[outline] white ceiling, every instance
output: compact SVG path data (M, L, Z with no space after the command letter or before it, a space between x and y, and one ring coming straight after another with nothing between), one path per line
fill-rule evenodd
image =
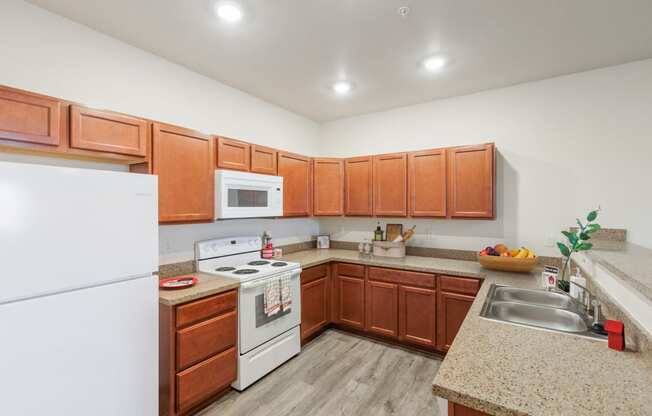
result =
M244 91L320 122L360 114L535 80L652 57L652 0L239 0L246 9L246 20L234 26L218 21L213 12L214 0L30 0L35 4ZM423 58L436 52L449 56L450 63L439 75L427 74L418 65ZM357 87L347 98L335 97L328 87L339 78L351 79ZM396 10L405 4L411 8L408 18L401 18Z

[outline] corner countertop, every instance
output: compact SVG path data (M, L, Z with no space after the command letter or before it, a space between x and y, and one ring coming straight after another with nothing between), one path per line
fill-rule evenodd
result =
M479 316L491 282L529 288L538 288L540 270L527 275L484 270L477 262L411 256L401 259L362 257L355 251L331 249L313 249L285 255L284 259L301 263L304 268L332 261L337 261L480 278L485 280L470 310L432 383L433 394L492 415L576 415L652 415L652 361L649 353L619 352L608 349L605 342L487 320Z
M583 253L594 262L601 265L624 282L652 302L652 249L622 241L595 240L593 249Z
M189 274L198 278L198 283L191 287L186 289L166 290L159 289L159 303L171 306L177 305L237 288L241 285L237 279L231 279L197 272Z

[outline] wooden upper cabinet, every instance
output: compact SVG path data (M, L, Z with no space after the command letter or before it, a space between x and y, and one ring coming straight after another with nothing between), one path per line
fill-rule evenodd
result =
M70 146L74 148L93 151L107 152L135 156L146 156L148 139L148 124L146 120L106 111L95 110L79 106L73 105L70 112Z
M250 168L251 172L273 175L277 175L277 151L274 149L253 144L251 146L251 166Z
M217 168L250 171L250 144L240 141L223 137L217 137Z
M57 146L61 145L61 122L62 102L57 99L3 87L0 87L0 139L44 145Z
M191 130L162 124L153 123L153 173L158 175L159 197L159 222L207 221L214 219L214 175L215 157L214 142L211 137Z
M358 157L345 159L344 163L345 173L345 214L352 216L369 216L373 215L373 202L372 179L373 175L372 162L372 156L367 157Z
M402 217L407 216L407 154L403 153L390 154L374 156L373 161L373 199L374 197L373 210L375 216L389 216Z
M344 211L344 161L340 159L320 158L315 158L313 161L313 215L318 216L336 216L343 215Z
M409 215L413 217L446 217L446 202L447 198L446 193L447 184L446 161L446 149L433 149L408 153L408 197Z
M485 144L482 145L458 147L448 149L448 208L450 217L467 218L494 218L494 164L494 144Z
M311 216L312 184L311 159L306 157L290 153L280 151L278 154L278 175L283 177L283 198L284 216L288 217L307 216Z

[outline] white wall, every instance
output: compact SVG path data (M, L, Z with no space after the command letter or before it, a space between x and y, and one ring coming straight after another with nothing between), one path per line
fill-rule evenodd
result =
M552 239L557 239L562 228L573 225L574 219L599 205L603 208L599 221L606 227L627 229L629 241L652 247L652 194L649 187L652 174L652 59L629 64L535 82L336 121L322 125L320 154L324 156L349 156L488 142L495 142L497 147L497 217L496 221L444 220L396 221L383 218L383 222L401 222L407 225L416 223L419 234L413 244L438 247L473 249L498 242L530 246L542 254L556 255L556 249L548 246ZM366 236L375 225L374 219L322 220L321 232L331 233L334 238L356 241Z
M213 134L220 134L309 155L316 154L319 124L186 69L147 52L133 47L20 0L1 0L0 5L0 84L6 85L67 99L98 108L105 108L187 127ZM199 239L244 233L260 233L265 229L270 229L280 242L293 242L317 233L318 225L313 219L283 221L283 227L271 225L266 221L244 221L186 226L161 226L161 263L193 258L193 242ZM0 160L55 164L90 168L124 170L123 166L0 153Z
M648 181L652 174L649 161L652 154L652 60L608 68L336 121L321 125L260 100L20 0L0 1L0 57L0 83L85 103L201 130L240 138L309 155L348 156L494 141L498 145L497 217L496 221L407 220L405 226L417 223L419 232L413 243L426 246L472 249L502 241L512 245L529 245L542 254L556 254L554 247L547 246L573 219L599 204L604 210L600 218L604 226L628 228L630 241L652 247L652 227L648 217L652 204ZM225 235L258 233L269 228L278 243L297 242L320 231L332 233L334 238L356 241L371 234L377 219L350 219L243 221L161 227L161 259L164 263L192 258L192 241ZM106 169L124 169L120 166L0 154L0 160L18 160Z

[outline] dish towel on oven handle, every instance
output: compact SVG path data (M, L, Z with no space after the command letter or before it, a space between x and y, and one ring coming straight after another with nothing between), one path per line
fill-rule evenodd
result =
M291 308L292 302L291 281L292 273L284 273L280 278L281 311L289 311Z
M281 310L281 304L280 297L281 293L280 286L280 279L269 279L265 285L263 296L264 304L264 309L265 315L269 316L273 316Z

